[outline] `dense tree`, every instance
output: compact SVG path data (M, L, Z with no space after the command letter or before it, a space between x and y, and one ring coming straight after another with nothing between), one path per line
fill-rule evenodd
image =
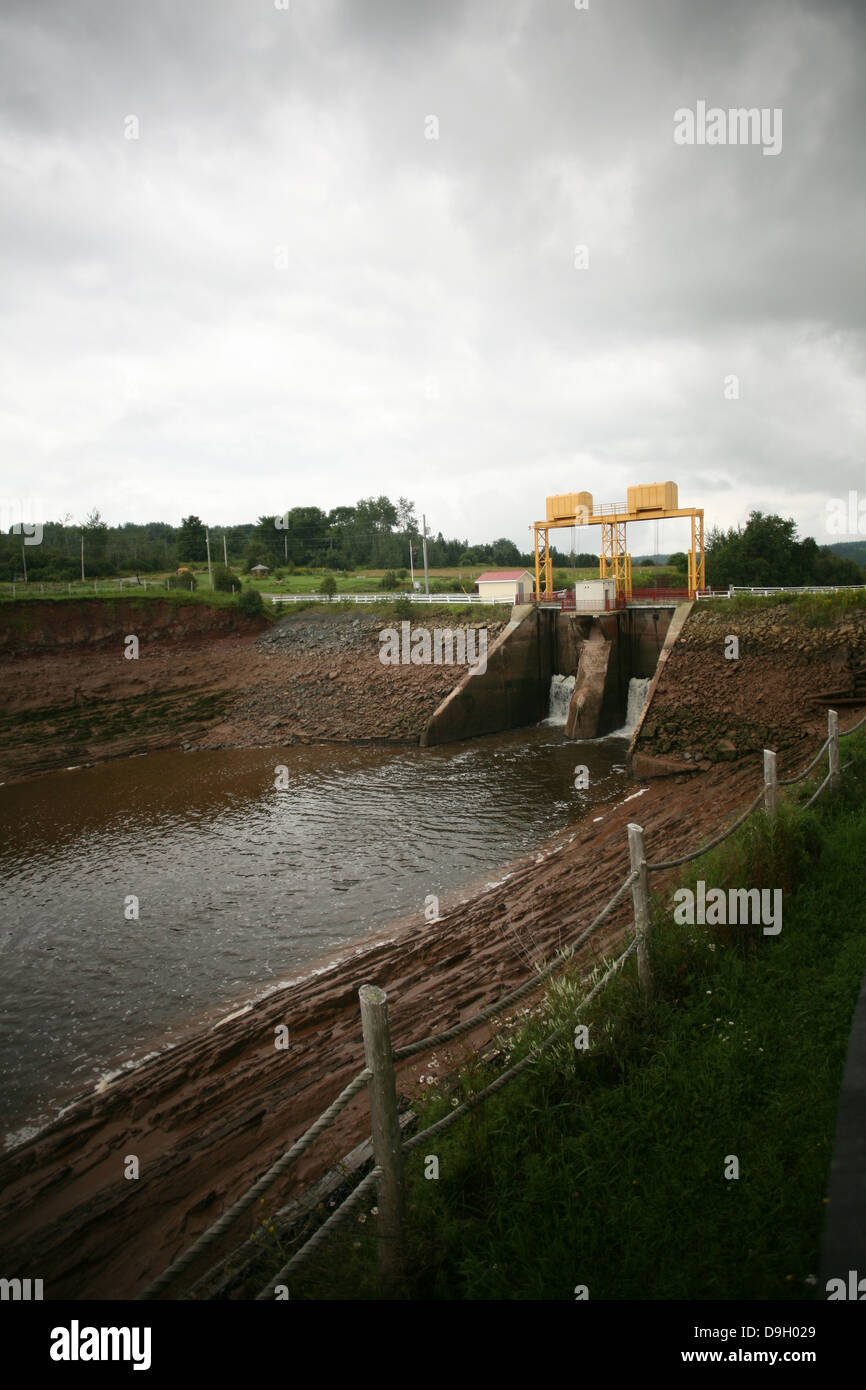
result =
M182 519L180 530L177 534L176 547L177 558L181 561L203 561L207 559L206 530L204 523L195 514Z
M333 545L327 516L319 507L294 507L278 519L267 519L272 528L272 537L269 542L268 553L276 559L291 561L297 565L322 564L328 558ZM279 527L274 526L279 519Z
M273 515L259 517L245 547L244 555L246 560L254 551L260 558L252 563L262 563L271 568L286 558L287 542L286 544L287 531L283 525L284 518Z
M836 554L827 547L819 547L812 537L799 541L794 520L752 511L744 528L732 528L725 532L715 528L707 538L707 579L711 587L795 587L812 584L842 584L862 582L862 573L859 566Z
M95 508L86 518L83 525L85 561L101 565L106 556L108 537L108 526L102 519L99 511Z
M396 526L399 531L408 535L418 535L420 530L415 514L414 504L403 497L399 497L397 501L397 517Z
M398 508L384 495L377 498L371 497L359 500L355 508L357 524L361 527L367 527L370 531L388 535L398 523Z
M491 558L494 565L503 568L513 568L521 565L521 554L514 542L507 538L500 538L491 543Z

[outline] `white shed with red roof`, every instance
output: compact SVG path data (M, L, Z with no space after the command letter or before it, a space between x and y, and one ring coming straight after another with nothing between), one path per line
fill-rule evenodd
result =
M483 598L509 598L517 602L528 600L534 590L534 575L525 569L487 570L479 576L476 582L477 593Z

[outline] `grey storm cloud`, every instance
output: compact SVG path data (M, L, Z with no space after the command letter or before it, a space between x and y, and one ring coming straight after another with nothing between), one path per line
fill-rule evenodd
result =
M0 249L1 259L0 424L8 496L38 496L47 519L96 507L112 522L198 515L222 523L314 503L326 509L377 492L411 496L438 530L479 540L509 534L523 546L548 493L586 487L602 500L621 497L628 482L675 478L683 501L706 507L708 524L737 524L755 506L792 516L821 542L827 498L844 495L862 479L864 343L864 96L857 69L864 46L864 9L859 4L593 0L582 11L564 0L413 4L380 0L156 3L86 0L75 5L6 3L0 25ZM782 149L769 158L756 145L676 145L674 113L697 105L782 111Z

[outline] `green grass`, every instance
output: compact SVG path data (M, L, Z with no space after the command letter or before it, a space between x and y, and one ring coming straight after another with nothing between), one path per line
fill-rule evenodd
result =
M688 576L676 570L665 567L639 567L635 566L632 570L632 589L645 588L688 588Z
M307 574L286 575L281 579L270 575L261 579L244 577L245 583L263 592L301 594L312 594L321 592L321 583L326 573L332 573L337 585L337 594L368 593L382 592L382 580L385 570L369 570L347 576L335 571L324 571ZM449 581L447 591L457 593L463 592L472 593L476 577L483 571L481 566L471 570L465 569L459 572L455 570L430 570L429 575L430 581ZM398 580L389 592L409 589L412 581L408 578ZM424 587L423 572L416 571L415 579Z
M571 1045L575 1008L585 988L566 968L545 995L542 1011L501 1043L514 1061L561 1022L565 1036L522 1077L408 1157L408 1280L404 1294L410 1299L573 1299L576 1285L586 1285L592 1299L802 1299L812 1296L817 1271L832 1139L853 1009L866 963L866 914L859 865L866 863L866 736L843 740L843 762L854 756L840 792L805 811L798 788L772 824L758 812L724 846L694 864L654 903L651 957L657 992L648 1005L638 993L633 958L584 1014L592 1046L580 1053ZM291 1297L333 1299L378 1297L374 1199L291 1278ZM764 936L759 926L716 928L674 924L669 894L702 878L711 886L782 887L784 921L779 936ZM450 1110L452 1097L439 1085L424 1090L416 1106L422 1128ZM492 1079L478 1061L468 1061L461 1075L457 1094L468 1095ZM439 1157L439 1180L424 1179L425 1154ZM740 1178L724 1177L729 1154L738 1158ZM431 1074L429 1058L420 1055L416 1075Z
M468 621L477 626L484 622L507 621L510 611L506 605L480 604L466 604L408 603L408 612L402 612L398 602L384 598L373 602L355 603L337 596L327 604L317 599L301 600L285 604L275 604L265 601L261 615L270 622L304 612L307 618L314 616L325 622L333 615L374 616L394 623L408 617L416 624ZM153 589L144 591L137 589L117 594L72 593L71 600L110 606L120 603L126 612L131 603L145 603L156 600L166 601L176 607L198 604L216 608L236 607L236 595L199 589L195 591ZM32 593L8 603L4 612L3 625L5 629L26 630L29 625L29 613L33 606L49 596ZM58 601L67 599L65 594L50 595Z
M140 597L165 597L168 592L162 585L168 574L161 572L156 574L141 574L148 586L122 585L116 580L106 579L97 581L98 589L94 591L92 579L83 584L79 581L47 581L33 580L29 585L15 584L15 602L27 598L39 599L94 598L127 596ZM235 567L235 571L242 580L245 588L252 588L264 593L312 594L320 592L322 581L326 574L333 573L339 594L380 592L384 570L361 571L347 576L338 572L325 570L275 577L273 573L263 578L250 577ZM484 567L478 566L471 569L457 570L430 570L430 581L454 580L453 592L460 592L461 588L471 593L476 579ZM231 601L231 595L212 593L208 585L207 568L192 566L198 585L192 597L213 597L218 601ZM0 586L0 600L12 600L12 584L3 582ZM409 584L409 580L398 579L397 588ZM423 572L416 572L416 577L423 587ZM457 575L462 575L462 581L458 582Z
M333 573L339 594L380 592L384 570L363 570L350 575L326 570L275 576L274 572L263 578L254 578L233 567L247 588L253 588L263 593L312 594L320 592L322 580L327 573ZM148 585L147 589L108 579L97 581L98 589L94 592L93 581L69 581L32 581L28 586L18 582L15 587L15 602L25 598L55 599L95 597L165 597L167 592L162 586L167 573L141 575ZM449 592L472 592L477 578L488 566L477 565L463 568L449 567L429 570L430 582L448 583ZM633 571L633 587L685 587L686 577L663 567L636 567ZM198 583L193 597L213 599L218 602L231 601L231 595L213 594L208 588L207 569L195 564L192 568ZM579 581L598 579L598 567L569 568L556 566L555 571L558 576L566 575L567 587ZM12 585L4 582L0 587L0 600L12 601ZM397 579L397 588L408 587L409 579ZM423 585L423 571L416 570L415 578Z
M469 619L479 626L484 620L507 622L511 612L507 606L480 603L466 604L409 603L409 612L401 612L399 601L383 599L375 602L356 603L336 597L328 605L318 600L300 601L279 605L266 604L266 609L275 611L277 617L284 617L303 612L306 618L317 617L324 621L332 614L352 614L359 617L366 615L398 622L406 617L417 626L448 619Z
M27 589L22 585L17 585L14 601L10 585L0 586L0 602L5 602L12 611L23 605L45 602L49 600L61 602L87 602L109 604L120 601L133 602L167 601L177 606L194 603L217 607L234 606L237 596L200 587L193 591L175 589L167 590L149 581L147 589L137 586L125 586L121 588L104 581L95 593L92 586L73 585L69 593L64 586L40 592L38 583L31 584Z
M726 613L778 608L790 613L793 618L807 626L828 626L854 611L866 607L866 597L863 590L850 589L824 594L805 594L784 593L764 596L739 594L730 599L721 598L701 601L700 609Z

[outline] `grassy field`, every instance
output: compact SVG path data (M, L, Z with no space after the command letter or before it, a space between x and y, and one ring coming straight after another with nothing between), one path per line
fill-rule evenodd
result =
M651 956L657 991L650 1005L638 993L633 959L580 1018L589 1025L590 1048L577 1052L571 1044L575 1009L587 986L565 971L546 994L542 1012L501 1022L498 1040L502 1062L518 1060L560 1023L565 1035L523 1076L408 1156L408 1273L404 1297L417 1300L572 1300L581 1284L593 1299L802 1299L825 1294L815 1286L837 1104L853 1009L866 963L866 921L862 877L850 870L866 860L866 738L862 732L843 742L843 762L853 757L840 792L802 810L805 791L790 794L774 825L760 812L718 850L689 866L676 886L782 887L785 920L778 936L764 936L759 927L718 928L675 925L669 899L654 899ZM291 1299L376 1298L379 1294L375 1256L376 1198L371 1197L290 1280ZM443 1056L418 1058L416 1110L422 1128L493 1079L489 1068L467 1061L453 1092L442 1081ZM263 1207L259 1219L275 1250L257 1290L282 1266L292 1249ZM438 1157L439 1180L425 1178L426 1155ZM731 1176L730 1156L738 1159L739 1177Z
M141 596L155 592L163 597L166 591L163 584L173 571L141 575L144 585L121 583L119 578L79 581L33 581L28 584L0 584L0 598L23 597L83 597L91 595L116 597L127 594ZM381 592L384 570L364 570L349 575L325 570L291 574L278 568L264 578L253 577L235 569L244 586L265 593L310 594L320 592L322 581L326 574L333 573L338 594ZM449 592L471 591L484 566L461 569L455 567L429 570L430 584L446 586ZM633 570L633 587L682 587L686 581L674 571L661 567L640 567ZM579 581L598 578L598 570L593 568L555 569L555 584L567 587ZM191 567L197 582L197 595L210 594L206 567L197 565ZM396 590L410 588L409 575L397 578ZM423 572L416 571L416 578L423 588Z

